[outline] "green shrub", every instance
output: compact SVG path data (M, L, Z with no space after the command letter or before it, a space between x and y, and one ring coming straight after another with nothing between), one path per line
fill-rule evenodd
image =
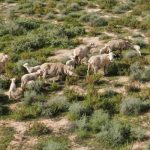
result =
M87 66L85 65L82 65L78 66L75 70L76 74L80 75L79 76L79 77L83 77L87 75Z
M29 89L29 90L34 92L34 91L38 93L41 93L43 90L43 86L44 88L45 84L43 80L37 80L32 83L28 85L27 84L27 89ZM42 94L41 97L42 99ZM37 94L37 96L38 96L38 95Z
M47 127L45 125L45 124L37 122L34 122L32 126L26 131L26 134L32 136L39 136L48 134L52 131Z
M24 95L23 99L22 99L25 104L30 105L33 103L37 102L42 101L44 100L44 96L40 94L38 94L34 91L30 90L32 91L26 91L25 90Z
M9 109L10 108L1 104L0 105L0 116L7 115L8 115L10 111Z
M54 91L59 91L61 89L61 85L57 84L59 83L53 82L50 86L49 91L54 92L52 91L56 92Z
M78 102L71 104L69 108L69 112L68 113L69 119L74 120L78 119L84 115L85 115L89 112L89 108L84 106L84 105Z
M42 109L41 106L36 104L36 105L33 106L33 105L30 106L22 105L16 108L12 115L13 118L17 120L24 120L36 118L40 116L41 114Z
M10 85L10 80L7 78L0 78L0 88L4 89L8 89Z
M0 149L2 150L6 150L11 141L15 138L14 137L15 132L13 128L11 127L0 127L0 138L1 136L0 145Z
M90 120L90 126L93 131L97 132L105 129L105 127L106 129L109 123L109 115L101 110L96 110L93 114Z
M69 150L68 142L66 138L64 137L50 137L46 138L42 138L38 144L36 145L36 149L39 150Z
M105 18L103 18L96 14L87 14L80 17L81 22L82 21L89 24L90 26L97 27L106 26L108 23Z
M56 116L63 112L66 112L68 110L69 104L67 101L65 96L56 96L52 99L50 99L50 100L46 105L42 111L42 115L52 117Z
M0 104L3 104L8 103L9 100L7 95L5 95L3 90L0 89Z
M105 9L111 9L117 4L117 0L99 0L98 3L100 8Z
M143 101L141 99L132 97L129 97L124 100L122 102L120 106L120 112L125 115L138 115L144 112L148 111L148 110L150 107L150 106L149 102Z
M76 132L78 136L78 137L82 139L87 137L88 136L88 132L87 132L89 128L88 125L88 121L86 116L83 116L79 121L78 119L75 123L76 127Z
M110 64L107 69L107 74L108 76L121 75L128 75L129 73L129 64L121 62L115 62L111 64Z
M134 44L138 45L142 48L143 48L147 47L147 45L143 38L139 37L134 39Z
M69 89L65 88L67 89L64 89L64 93L67 98L68 101L70 102L83 100L84 97L80 96L78 93L73 90Z
M122 145L131 141L131 127L125 124L115 121L113 121L110 126L107 130L103 130L97 134L97 139L112 146L113 147L121 146Z
M39 21L38 23L37 21L32 19L33 20L29 19L20 19L20 18L16 20L16 23L21 27L22 27L27 30L32 30L37 28L40 27Z
M122 97L121 95L117 94L118 95L106 96L108 95L100 97L100 103L97 105L101 105L99 107L108 113L110 114L108 115L113 115L117 113L119 113L119 108Z

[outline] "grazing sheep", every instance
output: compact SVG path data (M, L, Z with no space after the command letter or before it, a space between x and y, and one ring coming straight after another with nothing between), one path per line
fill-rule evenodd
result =
M25 67L28 72L28 73L32 73L36 72L40 69L40 65L32 67L30 67L28 63L26 63L22 66Z
M5 67L6 63L9 59L8 55L4 55L0 62L0 73L4 72Z
M72 72L72 68L69 66L59 63L46 63L42 64L40 68L41 68L43 76L43 78L46 78L47 74L48 75L51 77L60 76L58 77L62 76L66 76L67 75L72 76L76 76L74 72Z
M88 58L88 53L90 52L91 48L94 48L96 46L94 45L96 44L92 43L86 46L79 47L75 49L74 50L73 54L77 64L82 62L81 61L81 60L86 57Z
M136 50L141 57L140 47L137 45L132 45L129 41L121 39L116 39L118 40L112 40L107 43L101 50L100 48L100 54L108 54L110 50L113 51L119 51L120 53L121 54L122 54L122 50L125 50L131 48L134 50Z
M71 67L73 70L75 68L76 62L74 57L72 56L71 55L70 60L69 59L66 63L66 65Z
M99 69L103 68L104 70L104 75L106 75L106 70L108 66L113 60L113 55L115 55L111 52L108 54L106 54L98 55L90 57L89 61L88 62L88 69L87 73L89 74L90 70L93 70L94 72L95 75Z
M39 69L37 72L26 74L22 76L21 81L21 88L24 88L25 86L29 81L37 79L42 73L41 69L40 71Z

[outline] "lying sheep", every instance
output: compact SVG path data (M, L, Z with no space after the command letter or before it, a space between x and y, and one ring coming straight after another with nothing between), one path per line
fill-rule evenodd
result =
M43 76L44 80L46 77L47 76L53 77L58 76L58 77L63 76L69 75L70 76L75 76L75 74L76 73L72 72L72 68L69 66L59 63L45 63L41 65L41 68L40 66Z
M22 76L21 81L21 88L24 88L27 83L32 80L36 80L41 74L42 76L42 72L43 71L39 70L37 72L26 74Z
M108 66L113 60L113 58L114 54L111 52L108 54L106 54L98 55L90 57L89 61L88 62L88 69L87 73L89 74L90 70L94 71L94 74L96 74L99 69L103 68L104 70L104 75L106 75L106 70Z
M4 55L1 60L0 63L0 73L4 72L6 63L9 59L8 55Z
M26 63L22 66L25 67L28 72L28 73L32 73L36 72L40 69L40 65L32 67L30 67L28 63Z
M112 40L107 43L101 50L100 48L100 54L108 54L110 50L113 51L119 51L120 53L121 55L122 53L122 51L130 48L138 52L138 53L141 57L140 47L137 45L132 45L129 41L121 39L116 39L118 40Z
M91 43L93 44L86 45L88 46L79 47L75 49L74 50L73 54L77 64L82 62L81 61L81 60L86 57L88 58L88 55L92 47L93 49L95 46L95 44Z

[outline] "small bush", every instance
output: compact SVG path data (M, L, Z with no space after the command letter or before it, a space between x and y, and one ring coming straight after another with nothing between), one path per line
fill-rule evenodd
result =
M100 8L105 9L111 9L117 4L117 0L99 0L98 3L100 7Z
M11 141L15 138L14 137L15 132L13 128L11 127L0 127L0 133L1 137L0 144L0 149L2 150L6 150Z
M89 24L90 26L97 27L105 26L109 23L106 21L107 20L103 18L96 14L87 14L80 17L81 22L82 21Z
M121 75L128 75L129 73L129 64L121 62L115 62L111 64L110 64L108 68L107 69L107 74L108 76Z
M0 116L7 115L8 115L10 111L9 109L10 108L1 104L0 105Z
M142 48L146 48L147 46L147 45L143 38L139 37L134 39L134 44L138 45Z
M65 96L66 96L68 101L70 102L83 100L84 97L80 96L78 93L73 90L69 89L66 88L64 91Z
M125 115L138 115L142 113L143 112L145 112L149 109L150 105L148 102L145 102L137 98L132 97L128 97L130 98L125 98L127 99L123 100L120 106L120 112Z
M42 112L42 115L50 117L53 117L58 115L63 112L66 112L68 110L69 104L67 101L65 96L56 96L48 102Z
M43 139L42 137L42 140L36 145L36 149L39 150L69 150L69 148L67 140L65 137L50 137L46 138Z
M89 108L86 108L83 104L76 102L78 103L74 103L70 105L68 115L69 115L69 119L74 120L78 119L84 115L86 115L87 112Z
M0 89L0 104L4 104L8 103L9 100L7 95L5 95L3 90Z
M25 104L29 105L36 102L43 101L44 100L44 96L42 95L37 94L35 91L25 91L24 94L23 100Z
M12 115L13 118L17 120L23 120L36 118L40 116L41 114L42 109L41 106L37 105L31 106L33 105L30 106L22 105L19 107L17 107L17 110L16 108Z
M78 136L78 137L82 139L87 137L88 136L88 132L87 132L89 127L88 126L88 121L86 116L84 116L79 120L77 120L75 124L76 126L76 132Z
M35 122L34 122L32 126L26 131L26 134L32 136L39 136L47 134L48 134L52 131L47 127L44 125L46 124Z
M87 66L85 65L82 65L78 66L75 70L76 74L80 75L79 76L79 77L83 77L87 75Z
M106 112L105 114L102 110L96 110L93 114L90 120L90 126L93 131L98 132L104 129L105 127L106 129L109 123L109 116Z
M109 144L113 147L119 146L129 142L131 141L131 127L125 124L115 121L113 121L110 126L107 130L103 130L103 131L98 133L97 135L97 139L99 139L99 140L104 142L105 143Z

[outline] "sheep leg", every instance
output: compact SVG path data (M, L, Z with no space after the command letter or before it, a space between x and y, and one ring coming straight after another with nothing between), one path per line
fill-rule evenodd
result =
M96 74L98 70L98 68L96 67L92 68L94 69L94 74Z
M91 66L89 63L88 66L87 75L91 74L90 73L90 70Z

